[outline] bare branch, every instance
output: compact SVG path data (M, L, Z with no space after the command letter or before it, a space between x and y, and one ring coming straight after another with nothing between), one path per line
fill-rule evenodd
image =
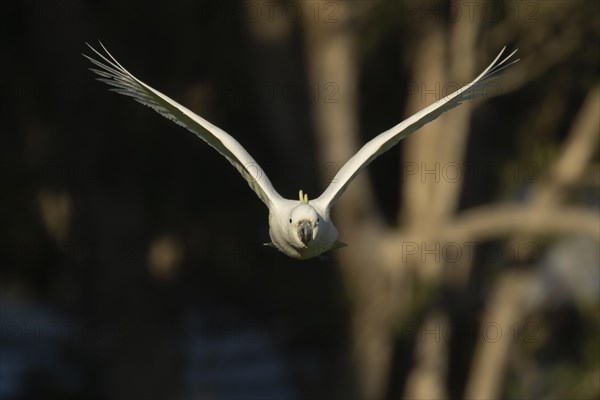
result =
M419 91L407 101L406 115L414 114L427 105L425 101L438 99L429 99L425 96L429 87L445 79L444 59L444 29L436 26L430 30L418 44L415 53L413 67L413 80L418 85L427 88ZM435 183L422 181L413 176L405 180L402 192L403 198L403 207L400 211L401 220L404 226L422 226L430 217L431 203L434 196ZM416 163L425 162L431 166L436 159L436 144L441 132L440 127L446 115L442 115L438 120L431 122L420 129L419 134L408 137L404 142L402 148L402 160L406 163Z
M506 204L499 204L479 207L465 211L439 228L435 241L442 243L452 242L459 243L481 243L508 237L517 234L540 236L554 236L570 234L585 234L600 242L599 213L579 207L563 207L559 209L541 209L526 205ZM403 252L403 243L421 243L423 237L415 237L411 231L388 231L379 245L379 251L386 255L383 259L388 270L393 270L406 263L406 256Z
M415 341L416 353L416 364L409 375L406 384L405 398L410 399L444 399L448 397L445 381L446 381L448 354L447 338L443 337L443 327L447 327L449 324L448 318L443 314L439 312L434 312L423 324L420 331L416 335Z
M514 341L513 336L507 328L524 318L524 309L523 305L527 288L531 286L534 277L529 272L513 269L500 279L490 302L481 321L480 326L484 327L481 334L486 340L480 340L476 347L470 377L467 384L464 397L468 399L498 399L501 392L502 380L508 359L509 351Z
M587 234L600 242L599 213L579 207L565 207L558 209L543 209L533 206L524 206L509 204L485 206L463 212L440 231L440 236L450 240L473 240L482 241L491 240L518 233L539 235Z
M592 158L598 149L600 122L600 84L591 90L575 119L561 153L556 161L549 170L547 175L533 193L531 201L540 206L550 206L559 202L564 196L564 189L576 183L583 175Z

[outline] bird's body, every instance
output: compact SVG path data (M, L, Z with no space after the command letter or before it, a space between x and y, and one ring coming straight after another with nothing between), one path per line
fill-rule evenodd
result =
M269 234L272 241L271 244L285 254L293 258L304 259L315 257L332 248L337 240L338 234L329 213L317 205L312 205L300 195L300 201L284 199L269 209ZM303 240L302 229L308 232L308 240Z
M331 208L357 174L371 162L403 139L443 113L480 94L476 90L483 89L483 84L489 78L518 60L505 64L514 52L497 63L504 49L488 67L471 83L420 111L394 127L380 134L364 145L338 172L327 189L318 198L311 200L300 191L298 200L285 199L275 190L267 176L258 164L235 139L222 130L163 94L137 79L117 62L103 46L106 56L89 46L101 59L99 60L83 55L101 69L91 69L101 77L98 79L112 86L119 93L132 97L137 101L152 108L164 116L189 129L224 156L240 173L259 197L269 209L269 233L272 245L291 258L304 259L315 257L328 250L346 246L337 240L338 233L331 219Z

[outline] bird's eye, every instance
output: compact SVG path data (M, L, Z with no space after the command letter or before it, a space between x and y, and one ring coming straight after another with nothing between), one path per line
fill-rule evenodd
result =
M320 219L318 217L316 222L319 223L320 221Z
M289 222L292 223L292 219L290 217Z

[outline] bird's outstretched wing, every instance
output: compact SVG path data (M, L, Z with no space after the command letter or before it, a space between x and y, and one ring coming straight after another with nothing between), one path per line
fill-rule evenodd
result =
M97 79L114 87L113 91L133 98L140 103L150 107L165 117L190 130L220 153L238 170L258 196L268 207L281 198L260 166L236 140L224 131L138 79L126 70L108 51L101 42L100 45L106 54L104 55L86 43L91 50L97 55L98 59L82 54L100 69L89 68L99 76Z
M349 184L360 171L367 166L376 158L394 146L400 141L416 131L429 122L433 121L443 113L457 106L462 102L484 94L484 84L490 77L520 60L516 60L506 63L514 54L516 50L502 60L498 62L506 47L505 46L494 60L480 75L467 85L453 93L439 100L388 130L378 135L367 143L351 158L347 161L334 177L330 184L320 197L312 201L325 210L329 210L343 193Z

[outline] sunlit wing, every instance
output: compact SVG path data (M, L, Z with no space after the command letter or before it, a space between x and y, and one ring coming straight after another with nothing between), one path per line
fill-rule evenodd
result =
M124 95L129 96L140 103L150 107L165 117L190 130L220 153L238 170L261 200L269 207L275 202L281 198L260 166L236 140L224 131L138 79L126 70L108 51L100 42L100 45L106 54L104 55L86 43L91 50L97 55L98 59L82 54L100 69L89 68L99 76L97 79L114 87L112 90Z
M500 61L498 61L504 52L505 46L494 60L480 75L467 85L453 93L439 100L422 110L390 129L378 135L363 146L353 157L349 159L333 178L330 184L320 197L312 201L324 209L329 210L335 203L358 173L376 158L394 146L400 141L416 131L426 124L436 119L443 113L457 106L462 102L484 94L484 84L488 79L509 66L520 60L506 62L515 54L516 50Z

